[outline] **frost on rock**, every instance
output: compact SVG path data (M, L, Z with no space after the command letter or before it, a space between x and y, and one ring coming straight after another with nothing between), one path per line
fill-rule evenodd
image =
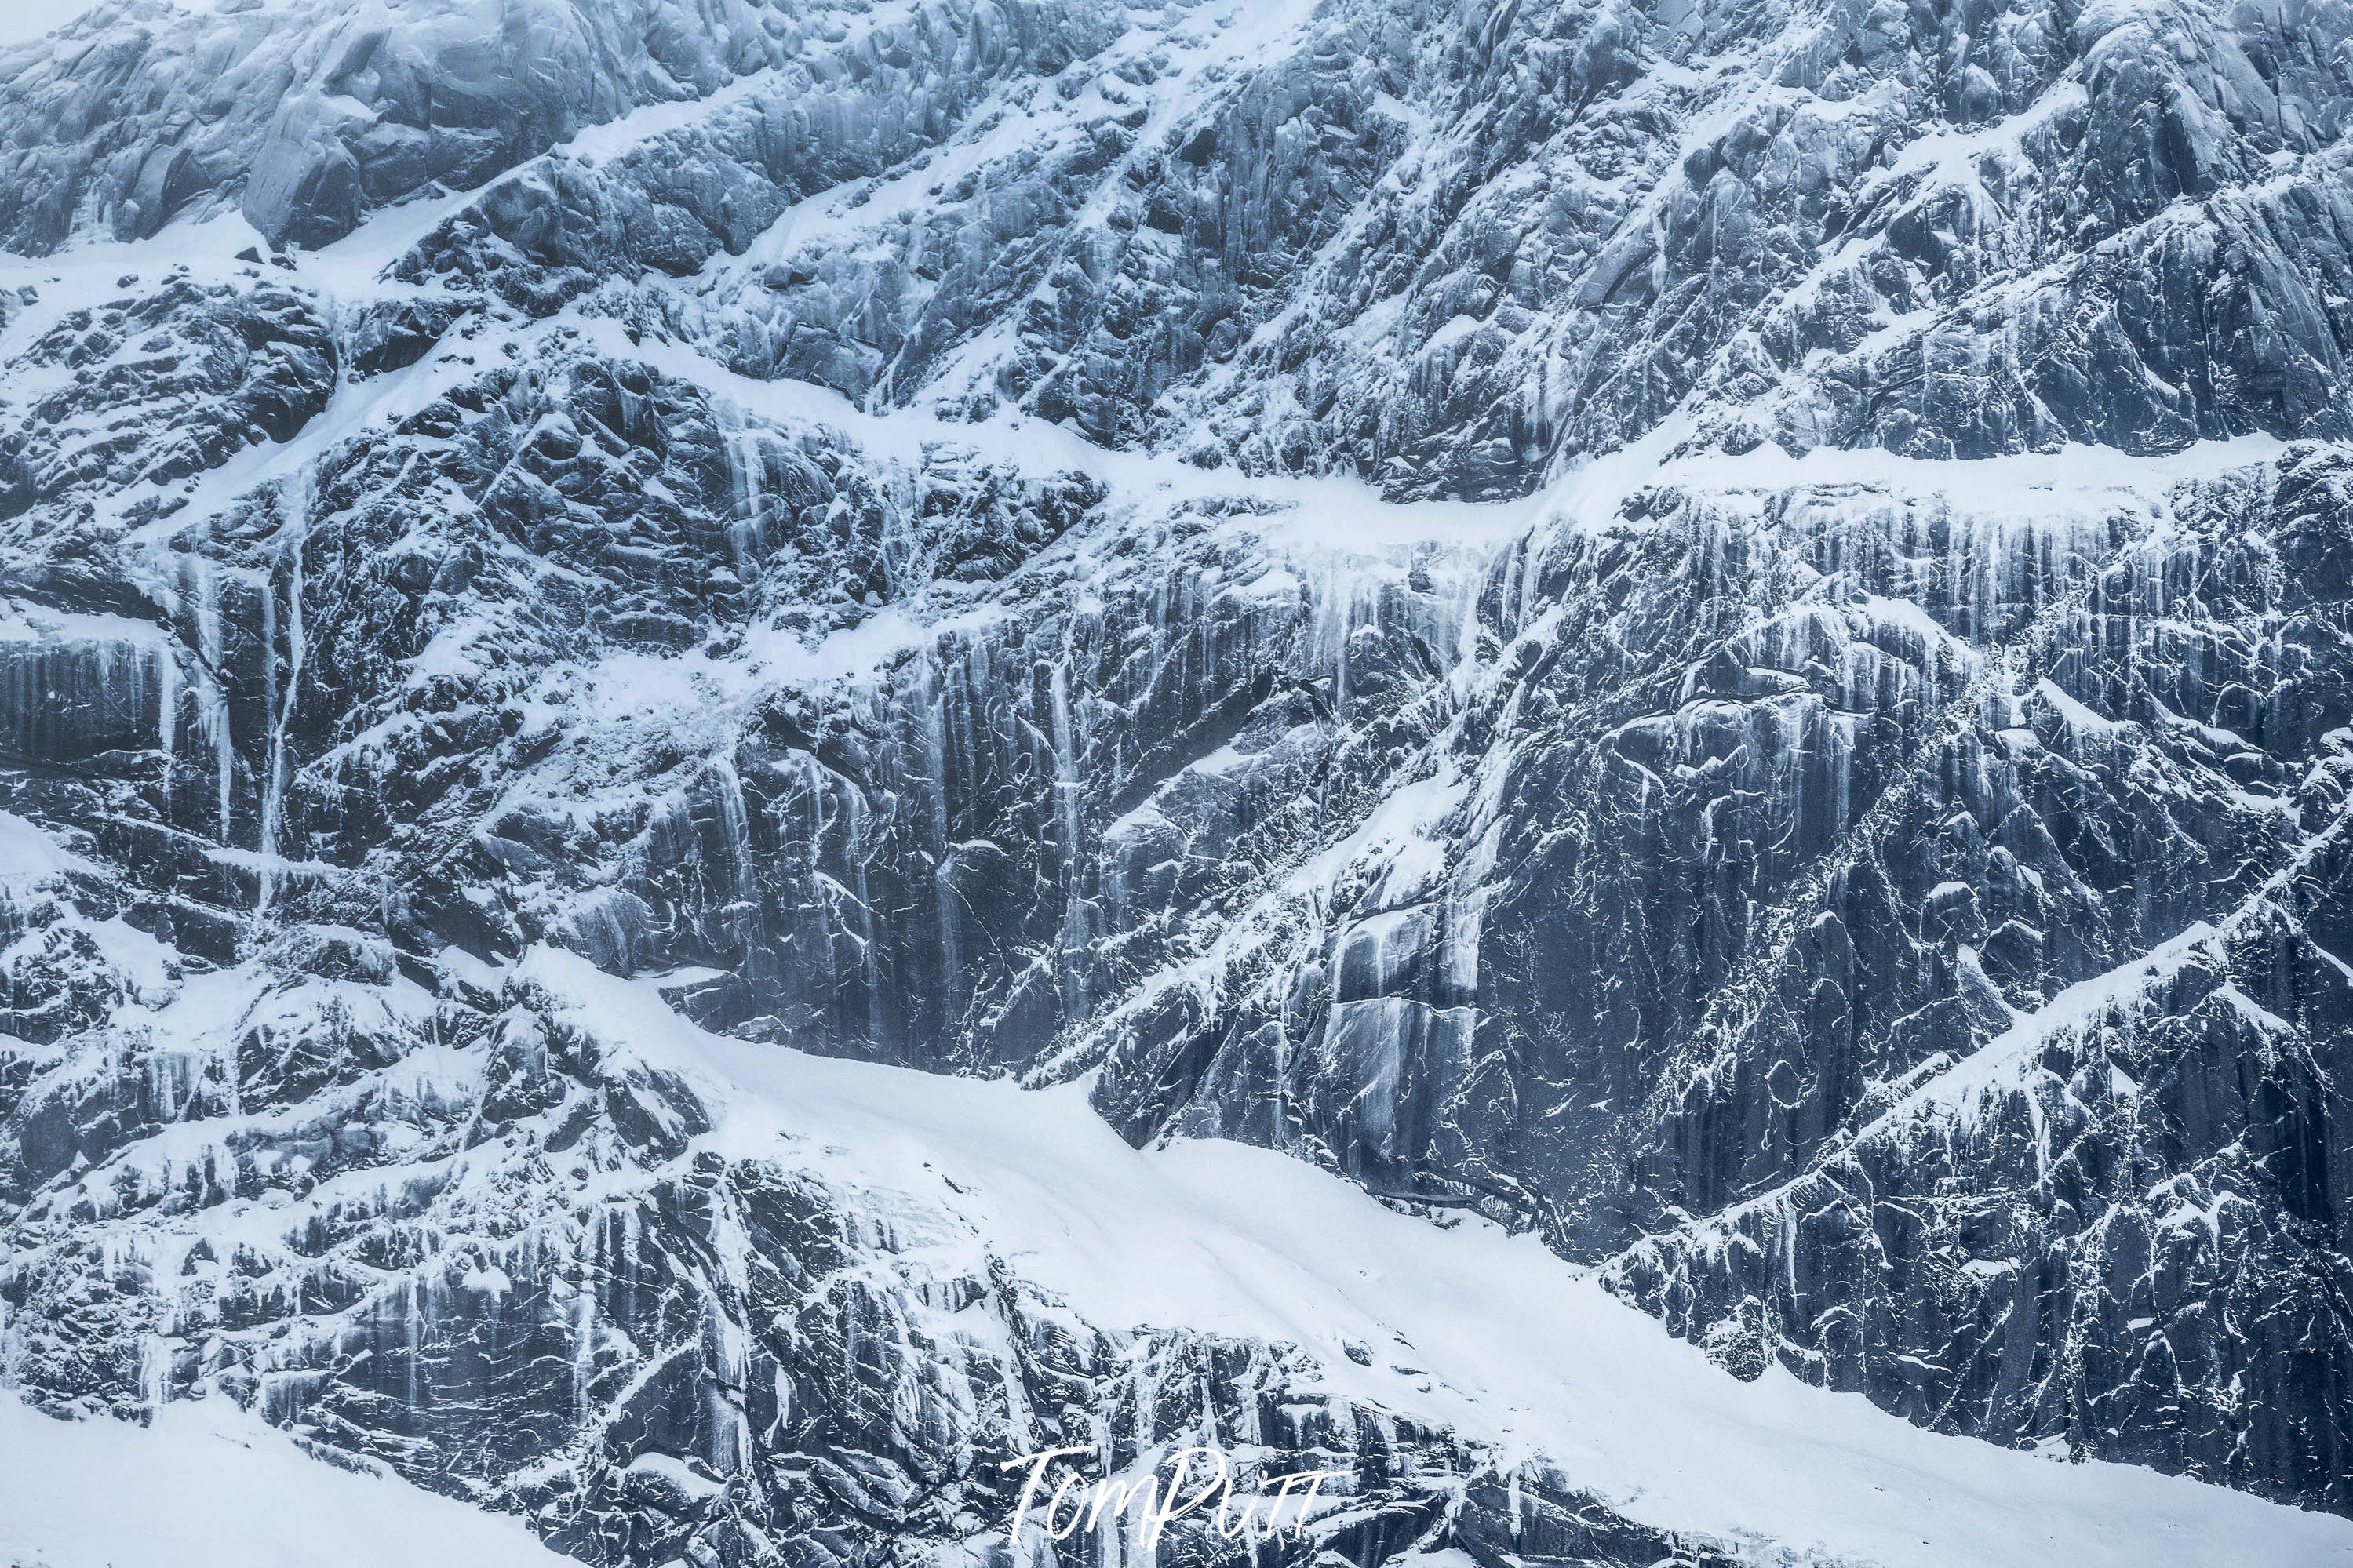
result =
M1579 1437L1624 1415L1531 1395L1485 1428L1460 1406L1464 1362L1070 1291L952 1172L844 1166L824 1128L745 1139L753 1104L700 1071L717 1052L1019 1083L1174 1161L1220 1139L1271 1149L1466 1238L1526 1231L1737 1376L1760 1403L1832 1390L1959 1492L2031 1450L2137 1465L2344 1516L2347 1492L2353 637L2341 7L1741 5L1295 4L409 5L394 24L313 0L200 11L122 0L0 58L0 1382L52 1412L126 1415L225 1397L328 1452L523 1518L555 1548L600 1563L1007 1563L1005 1457L1070 1441L1120 1468L1207 1432L1266 1468L1347 1468L1354 1488L1296 1550L1358 1563L1899 1560L1924 1538L1831 1538L1773 1488L1693 1500ZM2186 1479L2144 1519L2179 1560L2227 1521L2301 1517ZM2085 1467L2084 1539L2155 1561L2101 1509L2158 1478ZM1978 1519L1938 1562L2033 1552ZM1139 1549L1115 1530L1053 1549L1109 1568ZM1196 1531L1181 1560L1240 1561Z

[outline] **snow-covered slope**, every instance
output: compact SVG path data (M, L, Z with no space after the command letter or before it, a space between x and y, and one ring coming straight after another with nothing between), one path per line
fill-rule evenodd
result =
M0 1475L5 1475L6 1508L0 1510L0 1560L29 1568L125 1568L179 1563L190 1568L311 1568L325 1560L370 1568L432 1562L473 1568L554 1568L567 1560L545 1548L517 1521L492 1516L389 1477L325 1463L225 1402L173 1405L145 1429L111 1422L63 1424L33 1412L13 1399L0 1399Z
M530 1525L559 1551L607 1564L988 1563L1011 1453L1071 1440L1124 1468L1190 1434L1356 1474L1349 1502L1296 1550L1355 1562L2042 1560L2054 1542L2159 1559L2281 1531L2326 1552L2353 1502L2353 511L2345 5L1701 4L953 0L113 3L0 58L0 1379L47 1411L144 1416L202 1395ZM1129 1561L1110 1537L1062 1549L1094 1568Z
M1300 1346L1318 1363L1314 1385L1489 1446L1501 1466L1552 1467L1630 1519L1671 1533L1844 1561L1941 1568L2044 1562L2119 1568L2229 1562L2253 1538L2279 1564L2353 1561L2353 1524L2127 1466L2080 1465L1917 1430L1853 1397L1808 1387L1778 1369L1751 1384L1735 1381L1540 1245L1470 1216L1444 1228L1390 1211L1351 1184L1287 1157L1217 1140L1136 1151L1112 1134L1076 1086L1040 1092L759 1047L694 1029L645 984L618 982L573 957L536 949L518 969L557 998L555 1016L615 1040L649 1063L714 1083L708 1100L723 1109L709 1143L732 1158L779 1158L844 1186L901 1193L945 1216L966 1247L987 1250L1097 1325L1193 1331Z
M599 1043L606 1073L665 1079L712 1123L683 1145L678 1165L759 1163L896 1231L864 1267L920 1297L928 1279L1017 1275L1055 1315L1109 1330L1137 1355L1156 1333L1282 1345L1311 1359L1286 1397L1338 1400L1459 1436L1511 1489L1568 1489L1689 1552L1942 1568L2045 1562L2137 1568L2225 1563L2252 1538L2280 1565L2353 1562L2353 1524L2128 1466L2077 1464L1920 1431L1852 1396L1810 1388L1781 1372L1738 1383L1539 1244L1472 1217L1441 1227L1385 1207L1351 1184L1286 1156L1214 1140L1139 1151L1112 1135L1077 1086L1041 1091L805 1054L709 1034L678 1015L650 983L619 981L567 954L537 948L514 967L510 994L533 996L551 1023ZM12 1403L0 1409L0 1444L12 1497L0 1547L28 1563L313 1563L327 1541L340 1561L554 1562L521 1528L381 1478L322 1466L224 1400L165 1405L153 1428L50 1422ZM512 1242L474 1255L475 1289L501 1296L519 1288L501 1268L532 1249ZM712 1229L721 1276L750 1274L749 1237ZM161 1233L222 1237L221 1216L196 1215ZM684 1485L717 1489L681 1467Z

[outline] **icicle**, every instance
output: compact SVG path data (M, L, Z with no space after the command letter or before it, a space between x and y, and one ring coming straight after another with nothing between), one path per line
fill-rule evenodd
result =
M728 537L737 573L747 585L758 579L760 561L765 551L764 513L765 463L765 433L741 425L740 412L731 416L735 426L727 437L734 471L735 513L729 525Z
M1514 633L1534 622L1538 612L1542 582L1543 549L1535 535L1531 534L1525 542L1519 589L1520 601Z
M749 843L749 816L740 777L731 755L723 753L713 758L710 769L720 815L723 853L731 874L734 903L729 913L743 935L748 956L753 943L754 919L759 901L755 873Z
M839 974L828 913L830 907L823 860L824 800L825 778L814 756L805 752L799 755L808 805L805 875L809 894L807 905L816 952L822 955L824 990L828 996L838 986Z
M234 757L227 692L220 672L224 643L218 599L217 581L210 563L200 555L185 556L185 569L193 579L194 609L200 674L198 731L214 753L217 775L218 842L229 843L234 770Z
M961 755L967 759L980 759L983 755L976 731L976 709L979 706L975 693L991 691L988 666L993 631L983 633L967 645L959 667L964 698L956 706ZM999 743L998 755L1003 756L1002 747L1014 734L1013 725L1006 724L990 732L990 740ZM966 763L976 774L986 773L985 766L975 760Z
M1318 675L1327 668L1333 674L1334 714L1345 721L1350 703L1349 646L1357 619L1359 580L1350 569L1324 563L1311 578L1314 604L1310 637Z
M289 546L289 614L287 628L287 668L283 692L276 689L275 661L270 664L272 687L269 696L274 711L269 783L264 794L260 847L264 858L259 906L265 910L271 901L279 880L278 861L287 775L287 731L298 696L307 646L303 605L305 589L304 553L307 542L309 502L306 495L298 505L294 536ZM265 614L273 619L274 596L265 596ZM274 628L265 627L265 644L274 643Z
M945 693L942 668L936 658L926 658L918 702L925 765L929 777L928 800L934 858L934 886L935 917L943 967L943 1023L954 1016L961 964L951 872L953 851L949 838L948 787L945 738Z
M637 1293L639 1226L638 1212L634 1205L625 1204L618 1209L619 1233L614 1267L622 1280L621 1303L617 1315L624 1324L633 1324L637 1318Z
M179 700L179 670L176 651L167 637L158 647L156 681L158 692L158 745L162 762L161 806L167 824L171 817Z
M1055 762L1055 807L1062 864L1065 911L1062 924L1060 961L1066 1016L1074 1019L1086 1016L1088 1002L1085 975L1076 960L1088 943L1080 867L1081 787L1068 688L1067 655L1050 668L1051 738Z
M705 1458L720 1475L738 1474L746 1468L753 1447L752 1433L740 1404L740 1393L748 1379L751 1360L749 1336L730 1316L716 1295L706 1299L709 1327L714 1362L712 1384L709 1390L709 1445Z
M865 839L866 804L862 794L854 784L844 791L848 865L853 875L862 954L862 974L866 994L870 1041L879 1045L884 1036L881 989L871 900Z
M413 1410L418 1408L418 1370L421 1359L422 1331L422 1306L418 1300L419 1282L413 1277L404 1281L399 1295L403 1321L405 1405Z
M596 1316L596 1303L594 1291L584 1284L575 1298L571 1314L575 1342L571 1373L573 1405L575 1419L585 1422L590 1414L589 1391L594 1375ZM586 1250L585 1235L583 1251Z

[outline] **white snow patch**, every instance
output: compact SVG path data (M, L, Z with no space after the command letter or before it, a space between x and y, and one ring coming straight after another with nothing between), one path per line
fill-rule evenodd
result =
M67 875L101 876L99 867L65 848L28 820L13 813L0 811L0 889L22 891Z
M2035 694L2052 706L2071 729L2080 734L2114 734L2127 728L2124 723L2099 715L2045 677L2034 688Z
M0 1561L67 1568L406 1568L419 1563L461 1564L468 1568L559 1568L573 1562L542 1546L519 1520L476 1510L390 1477L358 1473L320 1463L283 1436L220 1400L167 1405L147 1429L104 1418L66 1423L38 1414L10 1397L0 1397Z
M0 47L39 37L63 26L95 7L96 0L12 0L12 4L0 9Z

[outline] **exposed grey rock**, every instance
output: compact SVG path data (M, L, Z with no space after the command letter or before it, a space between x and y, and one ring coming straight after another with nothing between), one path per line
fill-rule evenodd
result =
M1735 1545L1665 1539L1551 1475L1325 1393L1292 1347L1067 1319L1008 1258L934 1268L875 1218L892 1194L690 1146L715 1112L498 966L546 944L650 982L712 1029L936 1071L1092 1079L1094 1106L1130 1139L1228 1136L1285 1150L1424 1211L1462 1207L1532 1230L1746 1377L1776 1363L1942 1431L2156 1466L2342 1514L2347 1493L2353 716L2353 511L2346 459L2343 8L1600 6L923 5L783 11L730 4L430 8L387 29L324 4L198 15L132 2L1 55L0 585L0 1375L54 1409L134 1415L160 1397L233 1396L320 1443L530 1518L558 1547L598 1563L1002 1563L1000 1457L1056 1435L1146 1447L1197 1427L1355 1468L1363 1505L1316 1542L1366 1568L1441 1543L1480 1562L1731 1560ZM209 986L237 1000L204 1049L117 1022ZM1389 499L1543 497L1524 509L1391 510Z

